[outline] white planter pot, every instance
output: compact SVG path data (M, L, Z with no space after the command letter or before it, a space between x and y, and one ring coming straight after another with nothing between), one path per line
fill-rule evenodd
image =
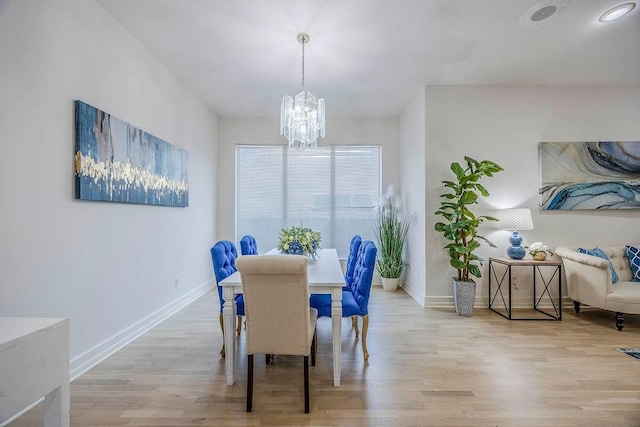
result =
M381 277L383 288L385 290L389 291L393 291L397 290L399 279L400 278L387 278Z
M472 316L476 290L476 283L472 281L459 281L455 278L453 278L453 292L456 314L463 316Z

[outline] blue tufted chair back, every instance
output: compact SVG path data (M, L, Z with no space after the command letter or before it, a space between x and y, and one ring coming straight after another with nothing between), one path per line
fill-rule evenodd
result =
M353 274L352 291L355 299L361 311L361 316L368 315L368 304L374 271L377 252L375 244L371 241L363 241L359 248Z
M256 239L251 235L246 235L240 240L241 254L244 255L258 255L258 249Z
M362 242L362 239L360 235L354 235L351 241L349 254L346 265L345 281L347 289L352 290L353 274L357 258L358 250Z
M216 279L216 283L218 283L236 271L235 261L238 256L236 248L234 244L227 240L220 240L210 249L213 264L213 268ZM222 288L218 286L218 292L222 309L224 301L222 297Z

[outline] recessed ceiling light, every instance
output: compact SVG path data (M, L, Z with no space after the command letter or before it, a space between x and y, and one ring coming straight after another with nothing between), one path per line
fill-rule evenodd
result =
M519 21L520 25L524 27L536 27L547 22L553 17L558 15L569 7L570 3L570 0L546 0L535 5L525 12L521 17Z
M599 19L599 21L604 22L608 22L616 20L624 16L630 12L635 8L636 4L635 2L628 2L615 7L609 10L602 15Z

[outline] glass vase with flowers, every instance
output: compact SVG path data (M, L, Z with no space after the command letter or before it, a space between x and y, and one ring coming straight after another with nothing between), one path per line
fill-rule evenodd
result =
M547 260L547 255L554 256L553 251L549 250L548 246L540 242L535 242L530 245L525 247L534 260L541 261Z
M311 258L315 261L318 253L318 249L320 249L321 233L310 228L301 225L281 229L279 236L278 249L281 254L303 255Z

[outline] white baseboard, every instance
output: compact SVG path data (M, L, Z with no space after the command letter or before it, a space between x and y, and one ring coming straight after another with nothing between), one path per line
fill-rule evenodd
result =
M426 296L424 302L424 308L454 307L454 303L453 296ZM532 298L514 298L512 301L512 308L531 308L533 303ZM474 304L474 308L488 308L488 296L476 296ZM563 308L572 307L572 300L566 296L562 296L562 304ZM539 306L542 308L547 308L552 307L550 303L542 301ZM502 306L502 301L495 300L493 304L497 307Z
M106 340L82 354L74 358L70 362L70 377L72 381L106 359L113 354L183 308L190 304L215 287L215 282L210 280L191 291L185 294L114 336Z
M425 296L423 306L426 308L451 307L455 307L454 306L453 296Z
M420 294L419 290L409 284L409 283L405 282L402 285L402 289L424 308L424 298L423 294Z

